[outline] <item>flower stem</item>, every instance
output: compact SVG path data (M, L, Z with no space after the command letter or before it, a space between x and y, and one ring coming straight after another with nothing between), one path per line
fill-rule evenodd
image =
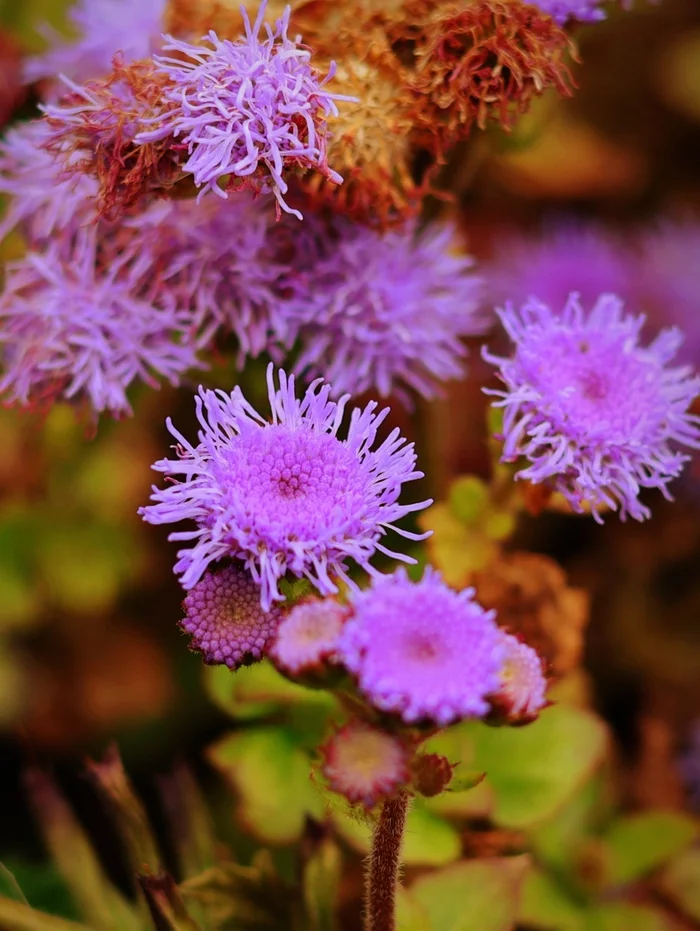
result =
M395 903L401 851L409 801L409 793L402 792L384 802L374 834L366 879L366 904L365 931L396 931Z

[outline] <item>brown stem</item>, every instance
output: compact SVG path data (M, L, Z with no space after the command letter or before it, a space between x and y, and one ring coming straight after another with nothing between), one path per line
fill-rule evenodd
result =
M409 802L409 794L402 792L384 802L375 830L366 878L366 904L365 931L396 931L395 905L396 891L400 862L400 856Z

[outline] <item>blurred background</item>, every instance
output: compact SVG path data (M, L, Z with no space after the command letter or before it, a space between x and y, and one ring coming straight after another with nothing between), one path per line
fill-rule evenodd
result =
M31 876L40 906L60 911L61 885L48 866L22 780L26 766L49 766L84 823L101 838L100 850L119 880L119 858L110 859L110 826L82 773L85 757L99 758L114 740L159 832L165 831L156 780L183 759L215 793L217 781L202 759L202 750L231 727L231 720L209 696L201 664L177 629L181 591L171 569L174 555L164 529L142 525L135 510L148 499L152 464L169 446L163 419L171 414L186 435L194 430L192 386L134 395L135 418L90 429L61 404L42 416L0 409L0 859L19 880ZM663 275L646 282L638 268L625 279L629 300L649 315L649 331L675 323L688 330L685 361L700 367L700 4L695 0L665 0L653 6L640 1L632 12L610 11L609 20L576 31L582 64L573 68L579 91L569 100L545 95L509 136L493 129L473 137L446 170L473 253L482 260L493 299L534 264L533 254L553 254L547 237L578 236L591 229L611 255L630 246L638 257L655 237L662 237ZM623 808L693 809L700 799L700 461L676 485L677 505L653 498L654 520L640 525L610 520L601 528L591 520L551 512L521 519L510 546L551 557L565 569L570 585L588 590L591 600L583 669L576 682L612 730ZM395 419L417 442L428 494L443 500L457 475L486 474L489 463L481 385L486 376L474 349L470 379L409 417L395 404ZM23 54L42 48L41 26L63 24L63 0L0 0L0 119L6 123L35 114L36 98L18 79ZM610 272L600 269L599 252L574 246L580 288ZM261 364L245 372L246 391L262 394ZM231 366L206 377L228 387L239 377ZM17 244L4 242L2 259L10 258Z

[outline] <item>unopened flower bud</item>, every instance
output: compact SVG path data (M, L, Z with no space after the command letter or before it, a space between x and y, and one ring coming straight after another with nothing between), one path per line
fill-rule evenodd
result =
M444 756L434 753L418 755L414 760L411 767L414 787L423 796L432 797L440 794L447 788L451 781L456 764L450 763Z
M353 803L360 803L369 808L385 797L391 795L407 783L410 777L409 768L410 748L398 738L361 721L352 721L338 730L321 749L324 759L322 770L331 788Z
M502 642L505 652L505 657L500 675L501 683L499 690L491 697L492 712L491 719L499 722L511 724L525 724L535 719L542 708L547 704L546 695L547 682L543 672L542 662L536 651L512 635L502 632Z
M321 599L309 598L296 605L279 626L277 637L270 654L274 663L285 673L296 677L321 674L328 663L333 661L336 644L344 623L350 613L349 609L332 598Z

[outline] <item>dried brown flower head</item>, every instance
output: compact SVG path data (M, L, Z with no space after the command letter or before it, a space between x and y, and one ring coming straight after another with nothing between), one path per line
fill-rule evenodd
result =
M239 3L231 0L168 0L164 18L164 33L194 41L213 30L220 38L234 40L244 33L244 26ZM264 21L272 25L283 13L286 6L291 5L293 9L297 4L292 0L268 0Z
M588 620L588 595L583 591L569 586L564 572L557 563L545 556L522 552L501 555L486 568L473 574L469 582L476 587L478 600L485 608L497 610L499 625L514 634L536 650L554 675L562 676L580 664L584 630Z
M148 193L171 188L182 176L169 138L154 143L138 144L133 140L146 121L158 115L167 78L149 59L125 64L121 56L115 56L112 73L106 77L89 81L46 109L46 118L53 132L48 145L71 171L81 171L94 175L100 186L98 210L101 216L114 217L135 204Z
M411 57L414 62L409 84L420 100L419 122L426 139L432 137L434 151L441 153L455 142L468 136L474 124L483 129L491 119L507 130L511 129L518 115L526 111L532 100L548 88L554 88L564 95L570 95L572 80L566 61L567 53L574 54L572 42L565 32L536 7L517 0L474 0L466 5L450 1L428 4L423 0L409 0L404 9L404 23L397 21L388 29L397 53L404 59Z

